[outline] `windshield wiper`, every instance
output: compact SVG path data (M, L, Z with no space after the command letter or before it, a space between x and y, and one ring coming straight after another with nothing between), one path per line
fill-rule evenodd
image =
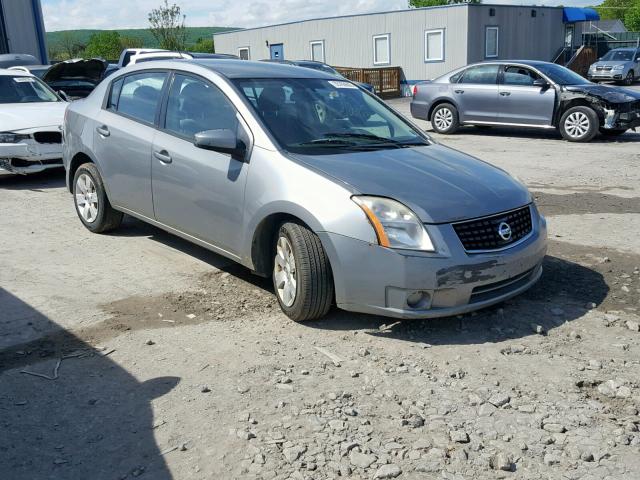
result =
M378 136L373 134L359 133L327 133L324 137L349 138L371 140L373 140L380 143L372 144L357 144L357 147L373 147L380 146L383 144L387 146L392 145L401 148L411 146L429 145L428 143L419 139L401 142L401 141Z

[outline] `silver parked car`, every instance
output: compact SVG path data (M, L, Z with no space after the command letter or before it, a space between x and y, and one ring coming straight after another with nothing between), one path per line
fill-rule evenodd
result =
M558 129L565 139L574 142L584 142L592 140L598 133L609 136L622 134L629 129L640 126L640 92L619 87L593 84L568 68L552 63L537 61L513 61L505 60L475 64L455 70L432 81L418 83L414 88L411 112L414 117L429 121L436 132L444 134L454 133L462 125L527 127L531 128Z
M596 62L591 65L588 71L588 79L594 81L601 81L605 80L621 82L628 86L632 84L636 78L640 78L640 49L634 48L617 48L609 51Z
M494 304L525 291L539 279L546 250L546 224L525 187L502 170L438 144L375 97L351 83L311 69L249 61L195 60L154 62L121 70L99 85L87 99L70 104L64 124L66 177L80 221L92 232L105 232L119 226L124 212L241 263L259 275L272 277L277 298L285 314L298 321L322 317L334 302L342 309L403 318L424 318L459 314Z

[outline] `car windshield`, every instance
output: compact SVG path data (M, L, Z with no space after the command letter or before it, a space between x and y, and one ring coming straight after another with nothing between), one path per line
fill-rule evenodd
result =
M610 50L607 54L603 56L601 60L608 61L631 61L633 57L633 52L630 50Z
M242 91L266 126L283 148L291 152L317 155L339 153L346 151L368 151L382 149L403 148L429 144L428 138L396 114L380 101L364 92L346 80L269 78L265 79L236 79L235 84Z
M55 102L60 99L40 80L32 76L20 76L2 75L0 78L0 104L23 103L50 102Z
M583 85L589 83L585 78L563 66L555 64L539 64L535 66L556 84L563 85Z

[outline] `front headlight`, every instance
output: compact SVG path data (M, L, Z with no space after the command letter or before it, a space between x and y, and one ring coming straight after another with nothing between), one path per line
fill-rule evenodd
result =
M12 133L6 132L8 133L0 133L0 143L17 143L21 141L21 140L25 140L30 138L30 135L22 134L18 134Z
M615 65L614 67L613 65L613 70L622 70L626 67L623 65Z
M415 214L407 207L399 202L388 198L369 196L352 196L353 201L361 207L374 229L380 245L392 248L417 250L434 252L435 248L429 235L424 226Z

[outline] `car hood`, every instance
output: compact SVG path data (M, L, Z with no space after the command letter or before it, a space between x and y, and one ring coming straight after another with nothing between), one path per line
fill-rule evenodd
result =
M349 185L358 193L392 198L403 203L413 210L424 223L445 223L484 216L520 207L531 202L531 196L524 186L501 169L450 148L435 144L423 147L383 150L332 155L293 155L299 160L333 178Z
M72 79L86 80L96 84L100 82L108 66L108 62L101 59L73 59L55 64L43 75L42 79L47 83L52 83Z
M632 61L627 61L619 60L615 61L614 60L610 61L600 61L596 62L591 66L609 66L624 65L632 63L630 62Z
M40 127L54 126L58 126L62 125L67 102L39 102L33 103L4 104L0 105L0 132L18 132L22 130L27 130Z
M589 84L568 86L564 87L567 92L578 93L592 96L610 103L625 103L640 100L640 91L633 90L625 88L608 85L603 85L588 83Z

